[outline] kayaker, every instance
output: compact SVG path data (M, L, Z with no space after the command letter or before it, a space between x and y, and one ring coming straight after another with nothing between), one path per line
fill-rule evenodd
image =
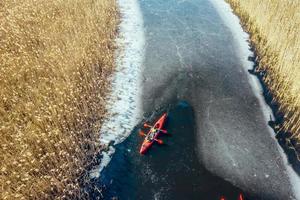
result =
M154 138L154 132L152 132L151 134L150 132L149 139L152 141Z

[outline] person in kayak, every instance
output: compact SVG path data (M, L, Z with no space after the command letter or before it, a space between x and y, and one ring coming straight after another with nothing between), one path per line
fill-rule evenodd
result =
M152 141L153 140L155 135L158 131L158 129L157 129L154 127L153 127L148 135L147 139L150 141Z

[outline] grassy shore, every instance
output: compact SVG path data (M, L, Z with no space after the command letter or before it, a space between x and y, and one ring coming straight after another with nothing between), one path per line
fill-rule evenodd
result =
M79 177L83 175L87 166L99 147L99 127L105 113L104 104L104 99L109 83L106 78L112 73L114 65L114 39L116 34L117 18L116 2L112 0L42 0L38 1L28 0L19 1L4 0L0 2L0 85L0 131L1 135L0 150L0 199L44 199L49 198L64 199L85 198L79 189Z
M259 67L255 70L265 73L264 77L264 81L274 96L274 101L280 103L279 112L284 113L284 123L275 128L281 131L288 133L288 137L294 141L293 146L300 155L300 1L280 0L227 0L231 5L235 13L239 16L244 27L251 35L251 42L255 45L259 60Z

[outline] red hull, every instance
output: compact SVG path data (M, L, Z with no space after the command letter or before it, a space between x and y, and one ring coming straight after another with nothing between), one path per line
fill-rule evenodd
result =
M140 152L141 154L145 154L150 147L151 149L151 147L153 144L156 138L157 140L158 138L158 137L161 131L158 131L155 135L153 140L151 141L147 140L147 136L143 142L142 147L141 145ZM166 113L162 115L154 125L155 128L158 129L162 129L165 123L167 117L167 113ZM147 135L152 131L150 129Z

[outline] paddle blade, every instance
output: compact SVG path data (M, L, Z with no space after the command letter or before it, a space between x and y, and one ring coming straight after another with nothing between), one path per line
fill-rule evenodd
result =
M165 134L168 134L167 130L160 129L161 132Z
M151 128L153 127L145 123L143 126L146 128Z
M163 144L164 142L162 140L158 139L154 140L159 143L157 144Z
M142 136L146 136L146 135L143 131L139 131L139 135Z

